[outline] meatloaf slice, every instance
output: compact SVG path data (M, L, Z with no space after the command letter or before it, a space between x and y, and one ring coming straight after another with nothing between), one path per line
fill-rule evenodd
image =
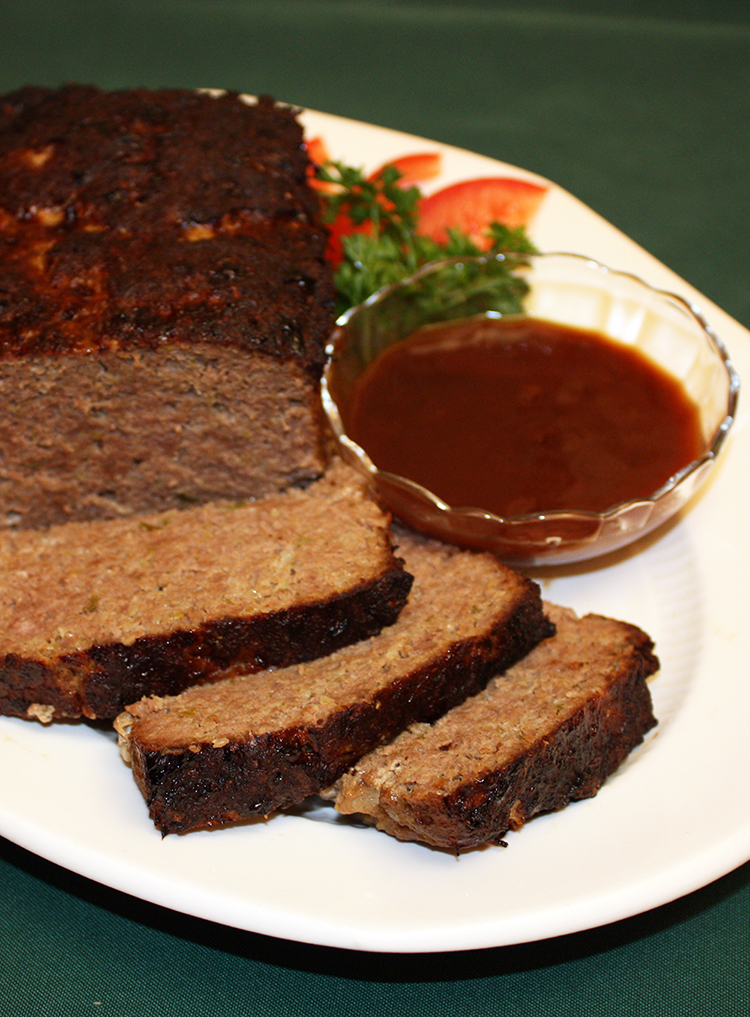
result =
M632 625L591 614L578 620L571 611L547 605L557 633L537 646L527 657L491 681L485 690L456 707L432 725L419 723L391 743L362 758L327 794L341 813L365 815L382 830L402 840L418 841L457 853L490 842L500 843L508 829L516 830L536 814L562 808L573 800L592 797L655 723L646 678L659 668L650 637Z
M60 89L27 88L0 98L0 526L42 527L65 521L161 510L215 499L253 497L316 479L324 470L328 452L317 388L334 314L334 288L317 196L307 183L308 160L295 113L265 97L252 104L232 93L206 94L177 89L107 92L74 84Z
M112 718L141 695L174 693L239 663L247 670L294 665L371 635L395 620L408 595L412 579L392 552L388 517L370 498L358 473L336 462L327 475L304 491L296 489L249 503L214 503L190 509L123 519L72 523L43 530L5 531L0 537L0 713L50 719L54 716Z
M308 664L253 675L240 675L172 697L145 699L129 707L116 721L124 757L129 760L154 822L164 834L224 825L293 805L335 781L359 757L416 721L430 721L486 684L490 676L519 658L550 631L536 584L508 569L492 556L463 551L413 536L402 535L397 547L414 579L411 596L398 621L378 636Z

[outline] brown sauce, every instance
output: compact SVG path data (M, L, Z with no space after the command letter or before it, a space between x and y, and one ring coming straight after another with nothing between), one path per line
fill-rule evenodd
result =
M419 482L452 506L474 506L505 516L561 509L602 511L624 500L652 495L668 478L699 455L703 446L698 409L679 382L638 351L599 334L533 318L510 318L454 322L426 328L382 353L358 382L346 426L351 437L364 448L377 467Z

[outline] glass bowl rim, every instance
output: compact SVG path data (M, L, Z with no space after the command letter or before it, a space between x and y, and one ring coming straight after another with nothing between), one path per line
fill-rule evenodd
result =
M706 464L717 458L735 419L740 388L740 379L725 345L710 325L697 305L674 291L653 286L636 273L612 268L590 256L569 251L551 251L526 254L502 253L491 256L453 257L427 263L407 277L378 289L364 301L348 309L340 315L325 349L326 358L320 388L323 407L337 442L349 453L348 457L374 481L380 476L413 491L430 503L438 513L497 522L501 526L510 527L578 519L607 523L640 507L655 506ZM329 376L335 363L337 339L353 317L384 300L391 294L446 266L465 263L486 264L495 259L524 266L544 259L563 258L586 264L603 275L624 279L634 283L658 297L672 302L690 315L704 333L726 371L728 385L726 414L717 427L711 444L700 456L684 466L648 497L622 500L601 511L578 509L556 509L519 515L501 516L476 506L448 504L428 489L410 479L378 468L364 449L346 434L337 404L330 391ZM589 540L597 540L598 531Z

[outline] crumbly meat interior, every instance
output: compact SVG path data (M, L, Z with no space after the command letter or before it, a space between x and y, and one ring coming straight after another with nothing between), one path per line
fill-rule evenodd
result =
M659 667L649 638L633 625L591 614L579 620L569 609L545 605L557 631L509 669L491 680L485 689L454 708L432 724L418 724L361 759L327 794L341 813L365 815L382 830L402 840L414 840L457 851L499 839L509 828L517 828L537 812L562 807L575 798L591 796L655 723L645 679Z
M84 85L57 89L29 88L0 97L0 295L0 399L5 409L0 427L0 525L44 526L71 518L154 510L215 497L254 496L319 476L327 454L316 392L334 312L334 287L316 195L307 184L307 163L301 128L292 111L263 98L253 106L232 93L211 96L178 89L103 92ZM269 420L265 404L271 399L276 410Z
M111 643L131 645L140 637L179 630L190 631L225 617L254 617L332 598L380 573L390 562L389 520L367 494L359 475L337 462L325 477L304 491L295 489L250 503L214 503L182 512L174 511L125 519L66 524L43 530L10 530L0 534L0 627L3 656L55 661L65 654Z
M488 555L476 555L420 538L402 535L396 549L404 558L407 570L415 577L410 596L397 622L373 638L343 649L330 656L294 667L244 676L240 675L172 697L145 699L126 708L130 740L137 741L140 751L173 751L222 741L249 742L259 733L291 727L315 728L336 712L346 711L373 700L381 690L441 658L448 650L487 632L490 626L511 617L528 596L529 582Z
M88 357L65 356L34 363L0 360L0 526L40 528L73 519L111 518L191 506L215 500L257 497L295 485L303 486L321 475L328 458L317 388L298 365L265 356L249 357L238 349L198 344L191 347L170 345L156 350L99 353Z

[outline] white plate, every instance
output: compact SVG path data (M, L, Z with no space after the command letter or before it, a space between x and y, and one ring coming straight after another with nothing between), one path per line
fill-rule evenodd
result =
M743 410L710 487L679 523L641 547L614 560L565 569L542 580L545 596L583 611L592 610L637 623L655 637L663 671L651 682L660 727L594 798L532 822L508 839L508 849L492 848L456 858L339 821L330 821L328 808L231 829L162 838L152 826L128 769L121 763L113 736L82 725L42 725L0 717L0 833L31 851L90 878L168 908L251 931L318 944L374 951L441 951L497 946L546 938L608 923L660 905L718 878L750 858L750 755L748 747L750 631L741 578L750 566L750 436ZM728 346L741 376L750 378L750 334L579 201L552 184L531 233L541 250L577 250L694 299ZM304 114L309 136L323 135L334 157L371 168L406 152L441 151L445 175L433 185L484 175L536 176L493 160L398 133L313 112Z

